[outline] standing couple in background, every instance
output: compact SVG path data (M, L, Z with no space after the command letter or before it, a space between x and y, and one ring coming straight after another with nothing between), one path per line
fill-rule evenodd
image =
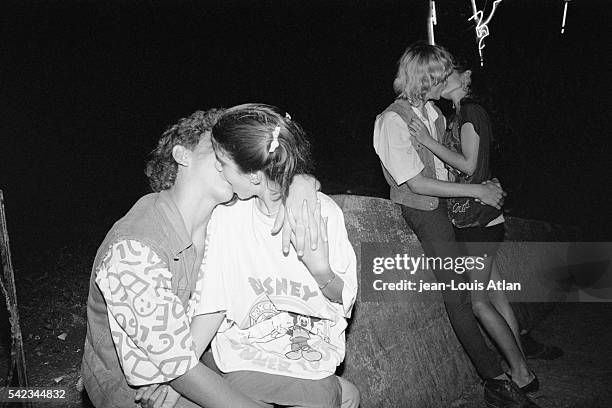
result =
M418 43L407 48L399 61L393 86L398 98L375 121L373 144L382 164L384 176L390 187L390 199L400 205L403 218L416 234L427 256L440 257L486 256L485 268L468 272L468 276L434 268L437 281L448 283L453 279L487 282L500 279L495 263L495 254L504 234L504 220L501 210L505 194L496 180L491 180L489 162L492 134L490 120L485 110L475 100L470 90L472 72L464 65L456 64L451 54L442 47ZM443 291L443 298L450 322L460 342L484 381L484 399L488 406L497 408L538 406L525 394L539 390L539 380L528 367L522 349L518 322L503 291L474 290L470 291ZM441 97L453 101L455 111L447 132L446 119L432 101ZM496 353L487 347L479 328L480 323L502 354L509 367L510 372L504 372Z

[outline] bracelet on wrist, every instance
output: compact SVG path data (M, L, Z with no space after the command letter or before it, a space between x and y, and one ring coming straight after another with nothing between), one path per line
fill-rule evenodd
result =
M335 280L337 276L336 274L332 272L333 276L323 284L321 285L319 285L319 289L322 290L324 290L331 282Z

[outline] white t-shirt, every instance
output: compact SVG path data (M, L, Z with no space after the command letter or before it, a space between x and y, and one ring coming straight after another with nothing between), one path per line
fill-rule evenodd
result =
M225 372L248 370L308 379L319 379L332 375L344 358L346 319L350 314L357 292L356 263L355 255L347 235L342 211L329 197L319 193L322 217L328 217L329 256L331 269L344 280L343 305L332 303L321 292L315 280L292 248L288 256L282 255L281 234L273 236L270 232L275 218L264 214L257 208L256 199L236 202L233 206L218 206L213 213L208 228L208 245L204 260L204 276L200 303L194 314L202 314L225 311L226 318L210 346L219 369Z

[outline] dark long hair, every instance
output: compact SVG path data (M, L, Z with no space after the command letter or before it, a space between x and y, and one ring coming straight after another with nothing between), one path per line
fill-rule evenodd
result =
M490 95L492 94L489 92L487 75L485 73L480 67L470 64L467 59L458 56L455 60L454 69L460 73L464 73L469 70L472 72L471 77L471 81L469 85L469 90L466 96L461 101L462 104L472 102L482 105L488 112L491 104Z
M313 162L311 156L310 144L302 127L287 114L274 106L263 104L250 103L237 106L227 109L214 126L212 132L213 148L226 154L235 162L241 172L246 173L258 171L263 171L267 178L280 186L279 194L284 201L288 194L288 189L294 175L313 172ZM278 146L272 149L273 135L278 126Z
M455 58L454 65L454 70L463 73L469 70L472 72L469 86L469 90L466 96L460 101L461 105L472 103L476 103L482 106L487 113L491 121L492 133L490 136L490 148L492 152L497 149L498 145L495 136L496 132L495 129L496 115L497 111L495 105L492 101L492 90L489 81L488 76L483 69L476 64L471 62L465 57L460 56ZM461 120L454 112L449 121L449 127L455 121Z

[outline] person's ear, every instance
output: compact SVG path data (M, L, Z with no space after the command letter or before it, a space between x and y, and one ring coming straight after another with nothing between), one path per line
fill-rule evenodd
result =
M471 78L472 72L471 70L466 70L463 74L463 82L467 82L469 84L471 82Z
M179 165L184 166L188 166L190 162L191 155L191 151L183 146L181 145L175 145L172 150L172 154L173 158Z
M219 159L215 156L215 169L219 172L220 172L224 169L223 168L222 164Z
M249 176L249 180L252 184L256 185L260 184L261 180L261 177L260 172L256 172L254 173L250 173Z
M471 70L467 70L462 74L461 79L461 83L463 90L467 92L468 91L471 84L471 76L472 72Z

